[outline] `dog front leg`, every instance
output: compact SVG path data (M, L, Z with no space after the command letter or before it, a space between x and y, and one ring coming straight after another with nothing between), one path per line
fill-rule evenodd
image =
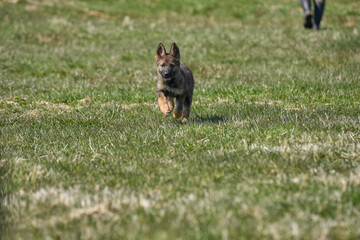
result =
M188 96L186 96L184 102L183 118L182 121L184 123L189 121L190 109L192 101L192 95Z
M176 97L176 105L175 109L174 114L173 113L174 118L180 118L182 115L183 108L184 102L185 97L183 96L178 96L180 97Z
M157 92L158 102L160 109L164 116L168 116L174 108L174 104L173 99L169 98L166 97L162 91L159 91Z

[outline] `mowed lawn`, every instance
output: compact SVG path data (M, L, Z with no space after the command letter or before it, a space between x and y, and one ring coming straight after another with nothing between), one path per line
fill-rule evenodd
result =
M225 239L360 239L360 1L340 0L328 1L320 31L302 29L303 14L299 1L246 0L152 1L140 0L124 1L1 0L0 8L0 239ZM168 51L172 42L176 42L181 51L182 61L193 70L195 81L194 97L189 123L183 125L180 120L162 116L157 105L155 51L159 42L163 43Z

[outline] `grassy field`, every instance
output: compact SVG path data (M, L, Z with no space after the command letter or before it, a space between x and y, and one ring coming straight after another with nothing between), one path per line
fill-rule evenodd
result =
M360 1L328 0L321 31L303 30L303 14L299 1L246 0L124 1L0 0L0 239L253 239L360 239ZM155 49L160 41L168 48L173 41L180 47L183 62L193 70L195 81L194 99L189 124L182 124L180 120L162 116L156 104L156 84Z

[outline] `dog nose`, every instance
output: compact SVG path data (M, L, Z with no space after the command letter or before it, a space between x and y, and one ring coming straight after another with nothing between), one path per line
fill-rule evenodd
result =
M170 72L166 71L165 70L163 74L164 76L165 77L170 77Z

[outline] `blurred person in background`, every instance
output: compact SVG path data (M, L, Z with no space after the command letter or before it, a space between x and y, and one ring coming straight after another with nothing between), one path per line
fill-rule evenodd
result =
M314 28L318 30L320 29L320 24L323 14L326 0L313 0L315 9L314 10L314 15L312 15L311 8L311 0L300 0L301 2L301 4L305 14L304 25L304 27L310 29Z

